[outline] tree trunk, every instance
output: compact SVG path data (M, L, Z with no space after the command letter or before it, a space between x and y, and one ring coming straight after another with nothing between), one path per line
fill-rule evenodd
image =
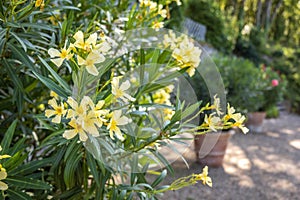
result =
M266 12L265 27L265 33L266 37L267 37L270 25L271 14L272 4L272 0L267 0L266 3Z
M261 23L261 16L262 8L262 4L261 0L259 0L257 1L257 5L256 20L256 25L257 29L260 29Z

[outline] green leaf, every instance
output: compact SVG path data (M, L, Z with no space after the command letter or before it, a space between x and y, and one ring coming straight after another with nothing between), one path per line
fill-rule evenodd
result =
M98 187L100 187L100 181L98 171L97 169L97 165L93 157L90 153L87 153L87 162L92 174L95 181Z
M12 67L6 59L3 59L3 63L7 70L7 71L13 82L16 87L17 88L24 93L25 93L23 85L21 81L17 76L16 72L14 71Z
M157 186L157 185L163 181L167 174L167 170L163 170L161 173L155 180L151 185L153 188Z
M8 153L8 149L11 143L16 127L18 121L19 120L15 119L6 132L5 132L3 140L1 142L1 146L3 150L2 150L1 154L5 154Z
M71 94L71 90L68 84L50 67L46 61L39 56L38 57L40 60L52 75L55 80L67 91L67 93Z
M172 175L174 175L174 170L170 164L162 154L157 151L153 150L154 149L149 149L149 150L154 156L160 160L163 165L164 163L164 165L168 170L171 174Z
M43 76L35 72L33 72L36 77L51 90L58 94L60 96L66 99L67 99L68 96L71 96L71 93L65 90L60 87L54 82L50 79Z
M21 191L9 189L7 191L9 199L14 200L32 200L32 198L28 195L25 193Z
M37 160L29 162L24 165L20 166L16 168L11 171L10 170L10 175L13 176L18 174L19 175L24 175L29 174L37 170L42 167L49 165L53 162L53 158L45 158L41 160Z
M14 32L10 32L11 35L14 36L14 37L21 45L25 52L27 51L27 47L26 46L22 40L22 39L17 36Z
M10 176L4 180L8 182L8 183L13 185L17 187L24 188L33 189L37 189L46 190L51 189L51 186L44 182L30 178L22 177L14 177Z

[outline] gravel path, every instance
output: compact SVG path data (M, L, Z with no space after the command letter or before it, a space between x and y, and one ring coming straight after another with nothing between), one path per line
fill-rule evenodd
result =
M283 199L285 200L300 199L300 117L292 114L281 113L280 118L265 120L263 126L263 133L236 134L231 137L224 161L223 167L217 168L209 168L209 174L213 180L213 188L209 188L208 186L204 186L200 183L178 191L171 191L165 194L159 199L184 200L194 200L203 199L207 200L214 199L220 200L251 199L259 200L272 199ZM172 164L175 169L175 177L171 177L166 181L167 183L177 178L188 175L192 173L201 173L203 167L195 162L194 151L190 147L185 154L190 166L189 170L182 161L178 160Z

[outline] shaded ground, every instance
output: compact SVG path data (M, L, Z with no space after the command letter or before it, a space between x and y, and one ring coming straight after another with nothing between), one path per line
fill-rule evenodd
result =
M165 194L161 199L183 200L214 199L226 200L227 199L271 199L300 199L300 116L290 114L282 113L279 119L273 119L265 120L263 127L264 133L235 134L231 137L222 168L209 168L209 174L213 180L213 188L209 188L208 186L204 186L200 183L178 191L171 191ZM203 167L196 163L193 150L189 148L185 155L190 165L189 170L182 161L177 161L173 163L176 172L175 177L171 177L167 182L183 176L186 176L192 173L201 173Z

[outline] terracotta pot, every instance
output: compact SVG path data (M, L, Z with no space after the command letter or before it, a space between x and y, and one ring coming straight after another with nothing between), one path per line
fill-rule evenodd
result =
M264 120L266 116L266 112L251 112L253 113L248 113L248 118L246 122L246 126L249 128L250 132L262 132L262 125Z
M197 161L201 164L206 165L212 167L218 167L222 166L223 161L227 146L229 138L235 132L232 130L230 131L221 132L215 133L209 133L202 135L196 135L194 141L196 157Z

